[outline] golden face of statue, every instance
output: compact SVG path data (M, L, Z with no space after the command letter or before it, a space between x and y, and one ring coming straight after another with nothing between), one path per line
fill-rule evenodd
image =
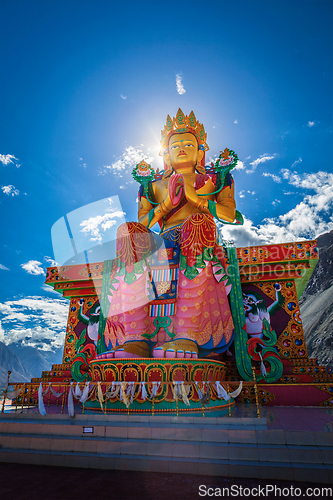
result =
M196 166L201 160L203 156L203 151L199 150L196 138L193 134L188 132L186 133L181 133L172 135L169 141L169 151L170 163L175 171L178 173L187 173L194 172Z

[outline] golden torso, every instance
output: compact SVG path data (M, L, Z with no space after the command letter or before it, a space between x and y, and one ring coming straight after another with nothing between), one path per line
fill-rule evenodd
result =
M180 209L170 216L164 216L164 231L183 223L191 214L202 213L202 209L195 206L187 201ZM234 189L233 185L231 187L227 186L218 194L218 199L221 210L224 209L220 216L227 220L233 220L234 216ZM156 204L164 201L168 194L169 178L165 179L159 180L152 184ZM215 194L213 194L217 189L210 178L201 188L196 191L196 195L202 195L201 199L211 200L213 201L217 199ZM196 177L201 174L193 173L191 174L183 174L185 185L185 192L190 190L194 191ZM144 216L151 210L152 206L146 198L142 198L139 204L139 212L138 210L139 219Z
M191 214L200 213L203 211L198 208L187 202L173 215L165 221L164 230L167 230L175 226L183 223ZM160 203L166 198L168 190L168 179L164 180L160 180L154 183L153 184L153 188L156 202ZM198 194L205 194L204 198L207 199L213 200L215 199L213 194L209 194L215 192L215 187L210 178L207 183L196 192ZM196 177L201 174L194 173L190 174L183 174L185 185L194 186Z

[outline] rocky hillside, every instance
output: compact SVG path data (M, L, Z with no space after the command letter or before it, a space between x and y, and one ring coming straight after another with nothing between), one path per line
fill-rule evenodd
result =
M318 237L319 261L309 282L300 300L300 306L305 336L309 354L310 357L318 359L320 365L330 365L333 369L333 230Z
M4 343L0 342L0 388L3 388L7 380L7 372L11 370L10 380L11 382L26 381L30 380L30 374L23 365L21 361L17 355L8 347Z
M319 251L319 261L307 286L303 295L309 296L310 295L315 295L319 292L321 292L329 288L333 285L333 231L320 235L317 239L317 243Z
M24 347L19 344L10 344L7 347L4 343L0 342L0 388L4 387L7 377L7 373L10 369L11 373L10 378L10 382L20 382L29 381L34 377L40 377L42 372L43 371L50 370L53 364L62 363L62 349L58 349L56 352L46 351L41 351L32 347Z
M17 342L16 344L12 343L13 344L9 344L9 348L18 356L25 369L31 374L31 377L40 377L42 372L42 371L46 371L51 369L52 364L61 363L63 350L62 348L54 352L52 351L47 351L39 350L35 348L27 346L23 346Z

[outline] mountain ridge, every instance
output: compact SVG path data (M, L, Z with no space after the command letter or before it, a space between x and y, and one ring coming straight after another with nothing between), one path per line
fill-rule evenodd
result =
M30 375L29 371L25 368L19 358L10 348L0 341L0 387L4 386L7 380L7 375L8 371L11 371L10 378L10 382L17 382L26 381L30 380Z
M317 244L319 252L319 261L305 289L299 302L306 344L308 349L309 357L317 359L319 364L323 366L329 365L333 369L333 264L333 231L320 235L317 239Z
M40 377L43 371L50 370L53 364L57 364L62 362L62 349L58 349L54 352L50 351L42 351L32 347L27 346L23 346L17 343L6 345L2 342L0 342L0 388L5 385L7 378L7 372L11 370L10 382L25 382L29 381L34 377Z

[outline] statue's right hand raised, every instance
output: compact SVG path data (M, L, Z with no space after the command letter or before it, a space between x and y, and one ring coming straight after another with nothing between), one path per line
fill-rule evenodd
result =
M180 174L174 174L170 177L169 182L169 194L170 200L173 206L174 207L178 206L179 202L180 202L184 195L184 180L182 175Z

